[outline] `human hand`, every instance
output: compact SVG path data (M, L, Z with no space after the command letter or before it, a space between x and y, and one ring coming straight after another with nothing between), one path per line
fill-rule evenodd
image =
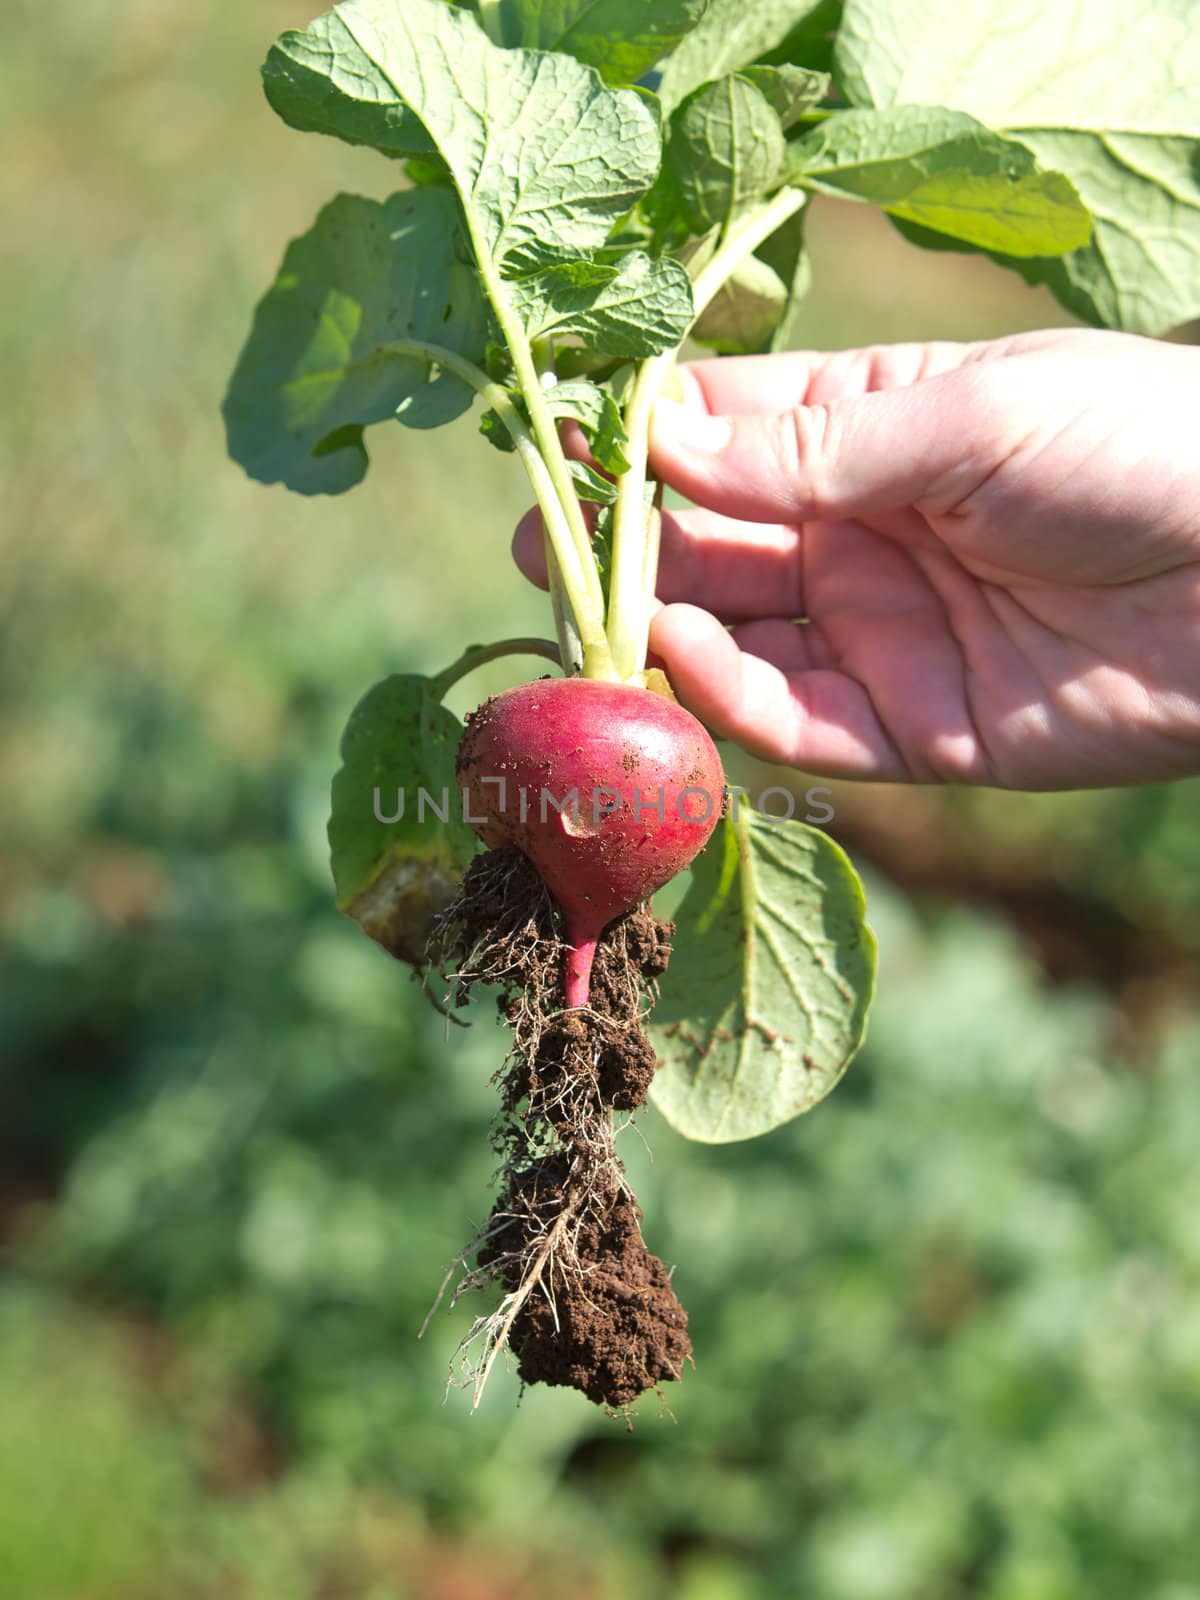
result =
M1200 773L1200 351L1119 334L1051 330L976 345L933 344L703 361L684 369L685 403L659 402L652 438L651 469L698 508L665 514L657 614L650 637L680 699L714 730L756 755L827 776L1047 789L1147 782ZM546 581L535 517L517 529L516 557L529 576Z

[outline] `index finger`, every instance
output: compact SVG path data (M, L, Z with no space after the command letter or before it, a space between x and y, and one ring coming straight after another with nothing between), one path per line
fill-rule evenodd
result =
M803 404L815 404L909 385L961 365L974 345L945 341L871 346L834 351L804 351L699 360L681 368L685 389L684 403L717 415L774 415Z

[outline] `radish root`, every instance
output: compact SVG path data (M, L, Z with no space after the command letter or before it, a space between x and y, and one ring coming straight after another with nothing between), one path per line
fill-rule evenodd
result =
M457 899L439 919L432 956L448 987L447 1002L462 1006L479 983L498 988L500 1016L513 1034L512 1047L494 1079L502 1103L491 1134L500 1162L496 1177L499 1197L485 1225L451 1268L442 1292L457 1275L450 1305L469 1292L500 1285L503 1295L495 1311L476 1319L457 1350L449 1383L470 1387L477 1406L501 1350L512 1349L523 1381L569 1384L612 1411L623 1411L642 1391L679 1376L690 1352L685 1320L662 1263L647 1250L640 1231L641 1214L614 1146L613 1109L632 1112L644 1102L656 1062L642 1026L669 954L670 927L642 908L619 919L605 933L597 949L590 1004L564 1011L563 946L553 902L533 867L517 849L504 846L475 858Z

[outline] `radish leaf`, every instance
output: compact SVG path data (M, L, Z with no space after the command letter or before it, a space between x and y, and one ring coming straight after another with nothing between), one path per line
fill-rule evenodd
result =
M884 107L916 103L957 108L1007 132L1071 179L1095 217L1094 239L1059 260L1004 261L1031 281L1046 283L1070 312L1099 325L1155 334L1200 313L1200 32L1193 0L1109 0L1086 6L1067 0L978 0L970 6L945 0L914 7L902 0L848 0L837 48L837 76L847 99L856 104Z
M823 833L795 822L763 818L742 804L737 821L728 816L693 867L691 885L678 910L672 957L649 1027L661 1063L650 1090L656 1106L680 1133L702 1142L723 1143L755 1137L810 1109L836 1085L862 1040L874 977L875 943L867 922L862 887L844 852Z
M549 413L554 420L571 419L578 421L595 459L606 472L620 474L629 469L625 449L628 439L620 411L611 393L586 379L575 379L554 385L545 391L544 400ZM480 431L498 450L509 454L516 448L505 422L490 408L481 416ZM577 492L584 498L608 502L612 485L603 479L604 488L597 493L589 493L594 475L574 472L575 463L567 463L576 481ZM520 390L509 389L509 399L524 420L524 401Z
M695 339L723 354L758 353L770 348L773 335L788 302L788 289L775 270L753 254L726 280L696 323L693 333Z
M647 206L658 227L680 222L689 234L702 235L714 228L726 230L739 214L779 183L787 149L780 118L759 89L745 77L733 74L693 92L679 107L672 117L661 177Z
M660 97L668 110L676 106L694 89L745 66L790 41L792 34L803 31L806 23L814 23L822 30L837 14L829 0L711 0L707 12L665 65L659 88Z
M479 846L473 831L462 821L456 786L455 759L462 726L434 697L429 680L419 675L394 675L372 687L351 713L340 746L342 764L333 780L328 834L338 906L393 955L420 966L434 916L449 904L460 877ZM395 815L402 792L403 816L393 823L378 820ZM433 802L422 802L421 789Z
M359 482L368 466L363 427L394 417L414 427L433 427L466 411L475 397L467 383L428 362L387 350L390 341L427 340L475 360L483 354L489 324L475 273L460 262L458 211L450 193L431 189L399 194L383 203L343 194L324 208L310 231L289 245L276 280L256 309L252 329L234 372L224 406L230 455L254 478L308 494L339 493Z
M785 64L780 66L763 65L746 67L738 74L753 84L765 97L779 116L786 132L803 113L817 106L826 95L830 86L830 79L827 74Z
M852 110L835 113L792 146L788 166L789 179L822 192L874 203L894 216L982 247L1018 256L1048 255L1075 249L1091 237L1091 217L1069 180L1060 173L1043 171L1023 144L994 133L966 114L932 107L899 106L885 111Z
M605 470L618 475L627 471L629 464L624 448L629 442L619 407L610 391L586 379L579 378L558 383L546 392L546 405L556 419L572 418L580 423L596 461Z
M557 264L513 280L508 292L530 338L573 335L602 347L607 355L624 358L644 358L678 346L686 335L693 314L691 288L687 273L677 262L633 251L615 265L583 260Z
M480 416L479 429L480 434L501 453L512 454L516 449L516 443L505 424L495 410L489 408ZM518 396L510 392L510 398L517 404Z
M504 45L562 52L594 66L611 85L631 84L676 47L704 13L707 0L500 0L498 8L501 38Z
M577 493L582 500L602 505L609 505L615 500L617 491L615 484L586 463L573 460L568 465Z
M510 275L593 251L604 243L611 226L653 181L660 161L660 136L656 113L640 92L606 89L593 70L565 55L497 48L470 14L434 0L346 0L302 31L282 35L264 64L264 85L273 108L292 126L322 132L393 155L438 152L458 193L476 252Z

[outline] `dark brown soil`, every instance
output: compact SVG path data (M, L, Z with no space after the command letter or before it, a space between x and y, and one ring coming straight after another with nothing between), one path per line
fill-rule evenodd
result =
M666 1267L645 1247L640 1230L641 1212L628 1188L621 1186L585 1218L575 1238L575 1262L569 1266L553 1263L513 1324L509 1337L523 1382L575 1387L596 1403L620 1410L663 1381L678 1379L691 1352L686 1315L673 1293ZM490 1259L505 1252L511 1242L502 1234L482 1253ZM524 1197L508 1194L497 1206L520 1210ZM503 1281L510 1290L518 1288L510 1266ZM548 1197L545 1172L539 1174L544 1205ZM554 1198L561 1214L564 1193L560 1185Z
M686 1315L676 1299L665 1266L645 1247L640 1230L641 1214L613 1145L612 1111L632 1111L644 1104L656 1062L642 1022L668 961L673 927L642 908L610 925L597 949L588 1008L565 1011L562 981L564 954L553 903L531 863L512 847L485 852L471 865L459 898L442 919L437 957L456 1004L463 1005L477 982L498 985L500 1013L513 1035L513 1048L496 1077L502 1107L492 1135L501 1163L499 1196L458 1292L497 1281L506 1292L497 1313L478 1322L470 1337L482 1339L484 1352L476 1371L477 1393L500 1343L507 1339L524 1381L572 1386L600 1405L619 1410L662 1381L678 1379L691 1352Z

